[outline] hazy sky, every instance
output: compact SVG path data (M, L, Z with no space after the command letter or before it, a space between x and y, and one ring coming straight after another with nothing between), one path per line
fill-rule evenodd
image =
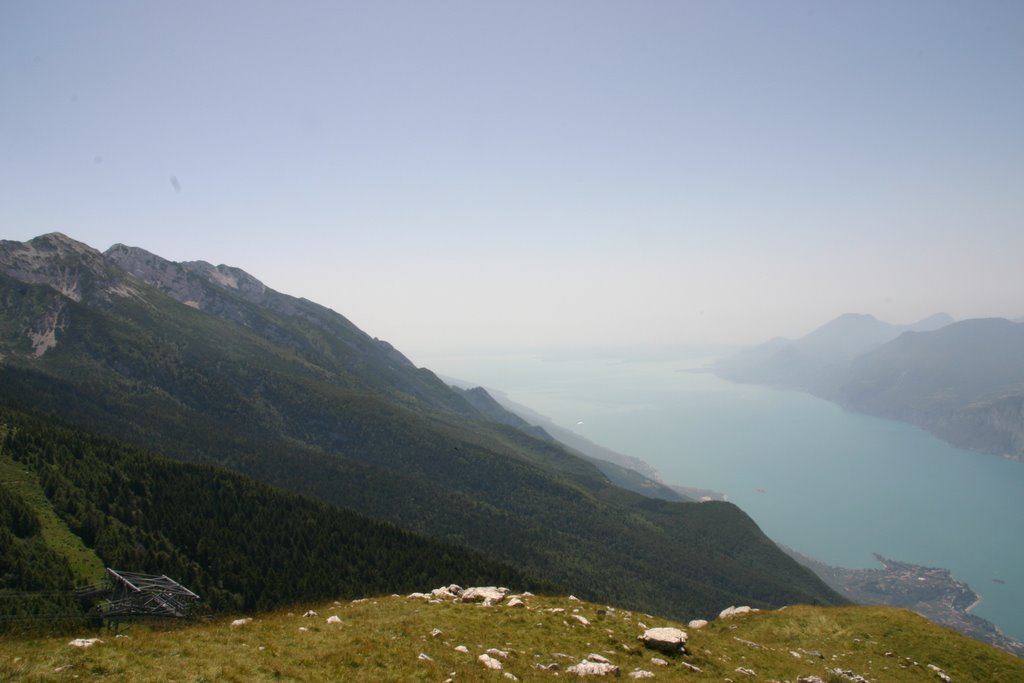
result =
M242 267L276 289L322 302L409 354L454 347L562 347L721 341L747 344L778 334L796 336L843 312L866 312L900 323L943 310L957 317L1024 314L1024 1L701 2L588 1L500 2L41 2L0 2L0 238L23 240L55 229L101 249L122 241L176 260L200 259Z

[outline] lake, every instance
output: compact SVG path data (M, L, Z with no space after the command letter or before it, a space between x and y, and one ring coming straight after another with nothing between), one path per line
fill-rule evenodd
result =
M751 515L771 538L827 563L849 567L875 567L873 552L898 560L951 570L955 577L970 584L985 600L973 612L991 621L1016 641L1024 639L1024 463L963 451L907 424L852 413L804 393L727 382L699 369L713 360L705 350L629 358L626 354L506 353L447 354L415 359L438 373L494 388L597 443L651 463L668 483L718 490Z

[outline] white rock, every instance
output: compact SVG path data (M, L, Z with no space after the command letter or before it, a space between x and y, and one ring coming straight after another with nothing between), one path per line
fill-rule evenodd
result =
M655 677L654 673L646 670L637 669L627 675L630 677L636 679L640 679L653 678Z
M308 628L304 627L300 627L297 629L301 632L308 632Z
M637 624L639 628L641 628L645 629L649 628L644 622L640 621L638 621Z
M467 653L469 652L468 648L464 645L459 645L454 648L454 650L463 653Z
M688 622L688 627L695 630L700 629L708 625L708 621L701 619L695 619Z
M650 661L653 664L659 666L667 666L668 662L662 658L652 657Z
M430 633L431 636L435 638L443 633L443 631L438 628L434 628Z
M587 656L587 661L602 663L612 663L607 658L599 654L595 653L592 653Z
M702 672L702 669L694 665L690 664L686 662L679 662L680 666L693 672L699 673Z
M491 648L486 650L486 654L490 655L494 657L499 657L502 659L507 659L509 655L508 651L503 651L496 648Z
M425 594L420 592L413 592L406 597L409 599L418 599L429 600L431 596L429 594Z
M503 599L508 592L507 588L492 587L473 587L465 589L461 595L462 602L478 602L490 600L491 604L499 602Z
M506 678L514 681L518 681L520 679L510 672L506 672L502 675Z
M734 670L738 673L754 677L756 677L755 671L748 668L738 667Z
M730 606L724 610L719 614L719 618L729 618L749 613L753 611L749 606L739 606L741 607Z
M242 619L237 619L231 622L230 624L231 628L243 626L252 622L252 618L240 618Z
M421 652L418 656L417 659L421 661L433 661L433 660L430 656L426 654Z
M526 591L521 594L521 597L535 597L533 596L535 595L528 591Z
M562 608L549 608L545 611L552 613L564 613L566 609Z
M67 644L70 646L84 648L90 647L98 643L102 643L103 641L97 638L93 638L85 639L80 638L72 640Z
M524 608L525 604L520 598L516 597L511 599L507 604L508 607L515 608Z
M659 628L647 629L638 639L642 641L646 647L666 652L678 652L683 650L688 639L687 633L677 628L665 627L659 627Z
M618 676L621 672L619 667L609 663L595 662L584 660L577 664L566 668L567 673L573 674L580 677L587 676L602 676L611 675Z
M569 600L576 601L580 601L578 600L580 599L573 595L569 595L568 598Z
M498 660L486 654L482 654L478 656L478 661L483 664L486 668L495 670L499 670L503 668L502 663Z
M331 624L341 624L342 622L339 616L333 615L327 618L326 623Z
M571 615L571 616L584 626L589 626L590 622L584 617L581 615Z
M305 618L317 617L318 613L317 612L312 610L307 610L302 616Z

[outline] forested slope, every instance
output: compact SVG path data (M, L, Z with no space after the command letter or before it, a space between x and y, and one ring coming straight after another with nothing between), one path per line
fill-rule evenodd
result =
M49 504L68 528L96 553L106 566L173 577L201 595L205 610L254 610L307 599L404 592L420 586L461 582L467 585L513 584L538 589L552 586L461 547L437 542L289 492L278 490L221 468L184 463L154 456L140 449L0 407L0 456L38 478ZM98 577L76 575L66 560L45 543L38 518L45 511L16 493L7 480L0 487L0 591L66 590ZM74 601L26 599L15 605L8 596L2 605L4 614L72 609Z

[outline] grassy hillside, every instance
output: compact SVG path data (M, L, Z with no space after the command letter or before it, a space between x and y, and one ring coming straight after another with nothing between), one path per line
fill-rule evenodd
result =
M699 630L626 610L559 597L525 596L523 608L444 602L432 604L423 600L394 596L358 601L311 603L257 616L252 622L234 628L226 618L180 627L133 627L120 639L111 633L82 631L75 637L98 637L103 641L85 649L68 646L69 637L0 640L0 678L5 680L58 681L92 678L114 681L423 681L499 681L508 673L523 681L554 681L568 677L567 668L596 653L627 673L646 669L659 681L788 680L814 675L831 683L851 681L838 670L873 681L929 683L940 680L933 665L957 682L1016 682L1024 680L1024 660L940 628L905 610L860 607L828 608L797 607L718 620ZM648 627L673 626L689 631L688 655L668 655L645 649L636 638ZM491 649L502 670L487 670L477 658ZM315 618L301 616L309 607L319 613ZM341 623L326 623L329 616L339 616ZM558 664L558 671L537 667Z

